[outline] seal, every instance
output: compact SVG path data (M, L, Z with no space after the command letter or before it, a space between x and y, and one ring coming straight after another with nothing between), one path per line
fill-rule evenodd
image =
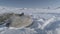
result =
M31 25L33 21L30 15L24 15L24 13L19 14L11 13L5 13L5 15L4 13L0 19L2 20L0 20L0 24L4 24L5 23L7 28L8 27L20 28L22 27L22 28L30 25L30 23Z
M31 17L31 16L26 15L22 15L18 16L15 15L11 17L12 22L11 23L9 26L10 27L17 27L15 28L25 27L33 23L31 22L33 21Z

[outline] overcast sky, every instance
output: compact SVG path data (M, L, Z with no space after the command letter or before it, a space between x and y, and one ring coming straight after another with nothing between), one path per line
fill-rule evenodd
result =
M56 7L60 7L60 0L0 0L0 6L4 6L13 7L26 8L45 8L49 7L53 8Z

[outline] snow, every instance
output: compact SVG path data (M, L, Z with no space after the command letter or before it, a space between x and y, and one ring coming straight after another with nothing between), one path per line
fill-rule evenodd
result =
M11 12L15 13L19 13L19 15L22 11L23 12L27 15L27 14L31 15L33 16L31 16L33 20L34 20L32 25L28 27L22 28L17 28L19 29L15 28L12 27L8 28L7 29L4 25L0 25L0 34L60 34L60 9L43 9L39 8L41 9L37 8L36 9L30 8L16 8L8 7L4 7L0 6L0 14L7 13L13 13ZM3 26L4 26L4 27L3 28Z

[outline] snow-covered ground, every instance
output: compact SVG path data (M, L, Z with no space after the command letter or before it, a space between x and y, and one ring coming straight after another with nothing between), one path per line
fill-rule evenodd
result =
M6 13L10 13L14 12L15 13L19 13L24 12L27 16L27 14L31 15L31 16L33 20L33 21L32 25L29 26L25 28L20 29L10 28L12 27L8 28L3 25L0 25L0 34L60 34L60 9L41 9L35 8L37 9L27 8L16 8L4 7L0 6L0 14ZM4 26L4 27L3 28L3 26Z

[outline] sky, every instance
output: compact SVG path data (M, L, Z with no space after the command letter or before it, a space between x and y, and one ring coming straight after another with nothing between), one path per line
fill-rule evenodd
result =
M51 8L60 7L60 0L0 0L0 6L3 6L12 7L25 8L46 8L50 7Z

